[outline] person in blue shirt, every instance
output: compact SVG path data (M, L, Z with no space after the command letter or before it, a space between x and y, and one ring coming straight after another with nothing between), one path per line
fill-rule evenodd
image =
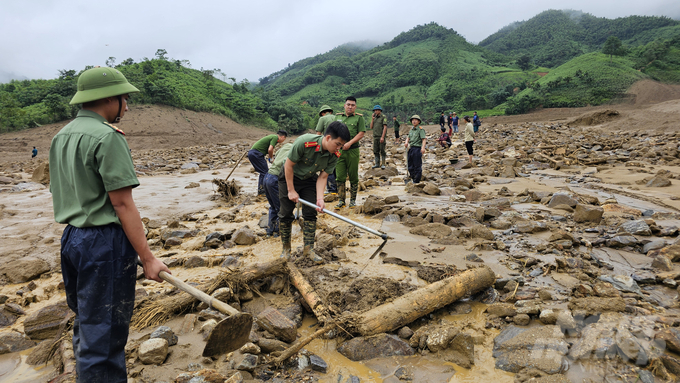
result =
M473 113L473 118L472 120L474 132L477 133L481 125L481 121L476 111L474 112Z
M32 157L31 157L32 159L36 157L38 153L38 151L36 147L33 147L32 152Z
M450 135L452 135L452 133L458 133L459 119L456 112L453 112L452 116L452 124L453 132L450 132Z

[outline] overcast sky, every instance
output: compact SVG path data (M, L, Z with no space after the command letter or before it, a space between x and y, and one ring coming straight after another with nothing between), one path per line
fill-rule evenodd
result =
M11 78L56 78L60 69L80 70L87 65L104 65L108 57L115 57L118 62L130 57L137 62L144 57L152 58L158 48L166 49L170 58L190 61L193 68L220 69L229 77L254 81L301 59L325 52L343 43L362 40L389 41L399 33L432 21L455 30L471 42L477 43L504 26L516 21L526 20L547 9L576 9L601 17L614 18L632 15L658 15L680 19L680 0L552 0L500 0L452 1L448 0L320 1L276 0L210 1L127 0L107 1L77 0L0 0L0 82L7 82Z

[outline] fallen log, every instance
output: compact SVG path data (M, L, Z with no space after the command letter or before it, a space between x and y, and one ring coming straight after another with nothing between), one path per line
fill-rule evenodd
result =
M318 337L336 328L336 324L332 324L320 329L304 338L300 339L288 348L283 351L281 355L271 361L273 363L276 365L281 365L285 361L296 353L306 345Z
M315 315L318 321L323 324L328 322L330 315L327 308L312 286L304 277L297 267L292 262L288 262L287 265L291 281L303 297Z
M182 292L174 295L144 302L134 311L131 323L131 327L137 329L142 329L151 326L155 326L163 323L169 319L171 315L182 312L189 309L198 300L190 294ZM222 273L212 280L196 287L199 291L209 294L222 287L229 287L234 291L234 287L246 285L250 282L265 277L286 272L286 262L283 258L271 262L252 265L243 270L230 273Z
M406 294L394 300L363 313L359 317L354 327L361 336L369 336L381 333L393 331L433 311L450 304L466 296L483 290L493 285L495 281L495 273L489 268L485 266L469 270Z

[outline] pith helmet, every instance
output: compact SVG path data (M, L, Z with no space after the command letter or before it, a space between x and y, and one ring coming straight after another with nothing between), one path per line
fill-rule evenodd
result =
M414 115L408 120L410 121L414 119L416 119L420 122L422 122L421 117L420 119L419 115Z
M77 92L69 103L72 104L79 104L93 101L109 97L139 92L137 88L130 84L122 73L115 69L107 67L96 67L87 70L79 76L77 84Z
M329 106L327 105L323 105L320 110L319 113L320 117L322 113L326 111L331 111L329 112L333 113L333 109Z
M381 110L382 112L382 109L380 105L376 105L373 107L373 111L377 110Z

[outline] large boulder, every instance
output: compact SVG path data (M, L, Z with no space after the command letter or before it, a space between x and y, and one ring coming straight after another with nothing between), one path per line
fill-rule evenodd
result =
M539 327L525 328L510 326L503 330L494 340L493 355L496 359L496 368L516 373L525 368L534 368L552 374L559 372L562 367L564 355L568 352L569 347L565 340L564 335L558 326L549 325Z
M409 230L409 233L417 235L425 236L431 239L438 239L445 238L453 235L453 233L450 227L444 224L438 223L430 223L422 225L416 226Z
M357 361L371 359L380 357L399 356L405 356L414 355L415 351L403 340L397 336L384 333L369 337L357 337L349 340L340 345L337 350L344 356L353 361Z
M494 235L492 231L490 229L485 226L481 225L475 225L470 229L471 233L471 237L476 238L481 238L487 240L492 240L494 239Z
M40 183L47 186L50 182L49 163L43 163L35 168L31 178L32 182Z
M160 338L153 338L141 343L138 349L138 356L140 360L143 364L150 364L161 365L165 360L168 354L168 343L166 339Z
M643 220L635 220L633 221L629 221L622 224L619 229L622 232L627 233L632 235L649 236L652 234L649 225Z
M430 195L439 195L441 194L441 190L437 186L433 184L428 182L424 187L423 190L424 193Z
M384 201L373 196L369 196L365 201L363 205L362 212L366 214L376 214L382 212L382 208L386 205L385 201Z
M15 331L8 332L4 332L0 333L0 354L16 352L25 350L35 346L36 344L35 342L25 336L25 335Z
M256 243L257 239L256 234L248 226L244 226L235 232L232 237L233 242L239 245L251 245Z
M588 222L599 223L601 219L604 212L603 208L598 206L588 205L578 203L576 206L573 218L575 222Z
M560 205L567 205L573 208L579 203L569 195L565 193L555 193L550 200L547 207L554 208Z
M70 309L65 302L61 302L43 308L27 317L24 321L24 333L33 340L40 340L52 338L56 335L63 321L71 315L75 315Z
M671 181L667 178L660 176L655 176L645 185L648 187L667 187L671 185Z
M41 259L33 257L25 257L8 263L0 268L0 274L5 274L11 283L23 283L37 278L42 274L51 270L48 263Z
M398 169L394 167L389 166L384 169L378 168L374 168L370 169L364 173L364 178L389 178L397 176L399 174Z

